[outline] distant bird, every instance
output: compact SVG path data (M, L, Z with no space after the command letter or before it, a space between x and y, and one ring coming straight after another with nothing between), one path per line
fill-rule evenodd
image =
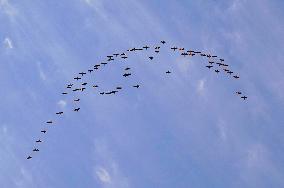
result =
M81 90L82 91L83 91L87 88L82 87Z
M226 72L231 71L227 69L226 69L222 69Z
M153 57L151 56L148 58L151 60L153 60Z
M223 60L225 59L220 59L221 62L225 61Z
M43 130L40 132L45 133L46 133L46 130Z
M238 79L240 77L236 75L232 77L234 77L234 78Z
M124 69L126 70L130 70L130 68L128 67L126 68Z
M211 65L215 63L213 61L209 61L209 65L210 63Z
M205 66L210 69L211 68L214 66L209 65Z
M240 97L245 100L248 98L245 96Z
M237 91L236 94L241 95L242 93L243 92Z
M114 94L119 91L116 90L111 91L110 93Z
M172 47L171 49L175 51L175 50L179 49L176 47Z
M94 70L91 69L89 69L88 72L90 73Z
M74 99L75 103L76 102L80 101L79 97L78 99Z
M82 79L80 77L76 77L73 79L77 80Z
M78 112L80 109L81 108L75 108L74 111Z
M220 66L224 64L218 62L219 63L215 63Z
M170 74L171 72L169 70L165 73L167 74Z
M116 54L112 54L115 55L116 58L119 54L117 52Z
M184 52L180 54L184 56L184 57L188 55L188 54Z
M79 74L82 76L86 74L85 72L80 72Z
M97 85L93 85L94 88L97 88L99 86Z
M179 48L180 51L183 51L185 49L183 48Z
M85 83L80 84L84 86L87 85L86 81Z
M136 85L132 87L139 88L140 86L140 85Z
M66 92L61 93L64 95L69 94Z
M217 73L221 72L219 70L215 70L216 74Z
M45 123L49 124L54 123L52 121L48 121Z
M31 159L33 157L29 156L28 155L27 159Z
M202 52L198 51L193 53L197 54L200 54Z
M158 47L155 47L155 49L160 49L160 46L156 46Z
M71 90L73 91L79 91L81 89L77 88L75 89Z
M58 112L55 114L59 115L63 114L62 110L61 112Z
M108 63L103 62L100 64L105 65Z
M159 50L154 51L157 53L159 53Z
M127 55L124 53L119 54L122 56L123 56Z
M226 72L231 75L233 72L231 71Z
M126 73L122 75L125 77L127 77L131 75L131 73Z
M163 44L167 43L163 40L160 42Z
M124 57L120 57L124 59L129 58L126 56L122 56Z
M110 55L106 57L111 58L114 56Z
M147 50L149 48L151 47L149 47L147 45L143 47L143 48Z
M119 90L123 88L121 87L116 87L116 89L120 89Z
M218 56L214 55L211 57L215 58Z
M35 142L37 143L41 143L42 141L40 139Z
M34 151L35 152L39 151L40 150L36 148L32 150Z
M102 95L106 94L104 92L100 92L101 96Z

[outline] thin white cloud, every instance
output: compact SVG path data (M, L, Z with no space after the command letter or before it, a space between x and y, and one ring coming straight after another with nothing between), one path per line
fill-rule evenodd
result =
M227 137L227 133L225 121L223 120L219 120L219 122L217 124L217 129L218 127L220 137L222 141L226 141Z
M96 174L99 179L102 183L111 183L111 178L108 172L105 168L102 167L98 167L96 171Z
M128 188L129 186L129 179L125 177L120 168L118 162L113 159L111 149L108 148L108 146L104 140L96 140L95 143L95 149L94 154L95 164L96 164L94 168L95 179L98 179L104 188Z
M46 81L47 78L41 66L41 62L37 62L38 69L40 78L44 81Z
M64 100L59 100L61 101L57 101L59 102L57 103L61 109L65 108L67 104L68 103Z
M13 44L10 38L6 37L3 42L4 45L6 49L12 49L13 48Z
M197 91L199 95L203 95L205 91L205 82L207 82L203 79L202 79L198 81L197 86Z
M6 14L11 18L15 16L17 13L16 9L11 5L9 0L0 0L0 12L4 12Z

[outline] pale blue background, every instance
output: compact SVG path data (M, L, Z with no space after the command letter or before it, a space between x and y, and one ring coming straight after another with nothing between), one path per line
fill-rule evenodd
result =
M183 0L178 1L128 0L0 0L0 163L0 188L22 187L27 188L80 188L102 187L107 188L191 188L284 187L284 66L283 62L284 46L284 0L201 0L197 1ZM124 90L116 96L102 97L90 89L83 93L80 112L76 114L71 110L75 107L71 97L59 95L64 91L65 84L72 81L73 76L104 60L106 55L137 46L158 44L160 40L166 40L167 44L152 64L148 63L147 56L152 53L135 56L129 56L129 60L108 65L97 74L83 78L90 83L95 83L107 90L119 85L123 86ZM209 52L223 57L233 70L239 73L241 78L237 81L226 76L209 71L201 58L183 58L167 50L172 45ZM41 144L40 151L32 160L25 160L34 146L34 141L41 136L39 132L49 119L53 119L56 123L42 139L46 142ZM247 103L241 100L233 93L239 89L243 90L249 97ZM125 66L131 66L133 74L131 78L125 79L121 75ZM54 113L60 110L67 112L59 119ZM142 86L138 90L130 86L138 83ZM172 71L172 75L164 75L168 69Z

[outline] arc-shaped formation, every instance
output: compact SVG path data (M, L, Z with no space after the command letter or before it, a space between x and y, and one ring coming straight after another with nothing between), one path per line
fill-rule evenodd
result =
M117 53L111 54L113 55L108 55L106 61L99 64L95 64L92 68L90 68L85 72L79 72L79 76L75 76L74 79L75 83L69 83L66 87L67 91L63 92L62 91L62 95L68 95L75 92L80 91L82 92L88 89L86 87L101 88L97 85L92 85L86 82L80 83L84 76L88 74L93 74L93 72L97 71L113 61L120 58L120 59L127 60L128 56L133 53L141 51L148 51L153 50L156 54L160 53L161 47L168 47L165 41L160 41L161 46L149 46L147 45L142 47L136 48L136 47L129 49L125 52ZM224 59L220 58L216 55L211 54L199 51L189 50L185 50L185 48L173 46L174 47L170 47L170 50L175 53L178 53L185 58L187 57L200 56L208 59L208 64L204 66L210 70L214 70L218 75L222 71L234 79L238 79L241 78L230 69L228 64L226 64ZM114 95L122 90L122 86L118 86L111 90L98 90L98 95ZM34 153L39 151L38 147L41 142L42 144L42 139L35 140L36 146L28 156L27 159L32 159ZM75 112L79 112L81 108L80 109L79 103L80 105L81 98L74 98L73 101L76 107L72 110ZM122 76L126 78L132 75L130 67L125 67ZM243 95L243 91L236 91L236 95L241 97L241 99L246 100L247 96ZM40 131L42 135L47 134L47 127ZM60 116L64 114L63 110L55 113L56 115ZM51 120L47 120L45 124L54 124L55 122ZM139 84L130 86L137 89L141 86ZM148 56L149 59L151 62L154 58L154 56ZM166 74L170 74L173 72L169 70L164 73Z

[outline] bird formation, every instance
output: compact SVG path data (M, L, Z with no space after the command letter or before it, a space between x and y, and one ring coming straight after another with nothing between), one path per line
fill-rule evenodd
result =
M86 72L82 72L78 73L80 75L73 78L75 83L69 83L66 87L67 91L62 92L62 95L67 95L71 94L75 92L82 92L88 88L88 86L95 88L98 88L98 95L114 95L122 90L123 90L122 86L116 86L115 89L106 91L100 89L99 85L92 85L86 82L80 83L83 77L88 74L92 74L93 72L97 71L107 65L107 64L120 58L125 61L128 58L127 53L132 53L138 51L149 51L150 47L156 54L160 52L161 46L152 46L144 45L146 46L136 48L136 47L127 50L127 52L117 53L112 54L107 56L106 62L102 62L93 66L93 67L88 69ZM209 70L213 69L216 74L220 74L221 71L234 79L240 79L239 75L234 73L230 68L229 70L229 65L225 63L224 64L225 60L215 55L198 51L191 50L187 50L183 47L178 47L174 46L169 49L176 53L180 53L181 56L185 58L187 57L191 57L199 55L202 57L207 58L208 62L206 66ZM35 153L40 151L39 148L40 144L43 142L41 139L37 139L35 142L36 145L30 154L27 158L28 160L32 159ZM81 98L74 98L73 101L76 107L72 110L75 112L79 112L81 108L80 109L80 104ZM122 75L126 79L132 75L131 68L126 66ZM242 91L237 91L234 93L242 99L242 100L246 100L248 97L244 95ZM48 130L47 127L40 131L42 136L46 134ZM166 47L166 41L161 40L160 43L163 47ZM140 84L130 86L133 88L138 89L141 87ZM65 113L62 111L54 113L58 116L61 116ZM48 120L45 124L54 124L53 120ZM154 59L154 56L148 56L150 62ZM168 75L172 73L169 69L164 73Z

